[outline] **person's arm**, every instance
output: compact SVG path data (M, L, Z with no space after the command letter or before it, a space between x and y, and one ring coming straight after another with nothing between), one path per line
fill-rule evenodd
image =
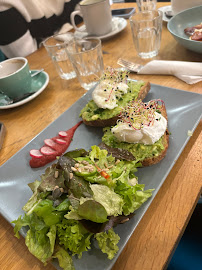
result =
M13 6L6 4L6 1L6 0L0 0L0 50L9 58L17 56L26 56L37 50L43 40L47 37L52 35L57 32L61 29L63 25L70 21L70 16L71 12L75 9L77 5L80 0L75 0L51 1L47 0L41 3L37 1L38 5L32 0L26 2L18 0L11 0L7 1L7 2L11 3L13 1ZM78 24L81 20L81 18L78 18ZM47 8L43 5L46 4Z
M9 58L19 56L26 56L33 52L37 49L37 41L32 37L30 32L28 28L28 24L22 15L14 8L7 8L2 6L1 4L0 11L0 48L3 53Z

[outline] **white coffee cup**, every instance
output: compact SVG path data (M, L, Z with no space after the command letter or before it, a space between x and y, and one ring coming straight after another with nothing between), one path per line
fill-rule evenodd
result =
M171 0L171 5L173 14L175 15L182 11L193 7L198 6L202 4L202 0L182 0L184 1L180 0Z
M108 33L112 30L112 18L109 0L84 0L79 3L80 10L75 11L71 13L70 19L73 26L76 31L82 32L87 31L88 35L100 36L104 35ZM78 28L75 24L75 16L78 15L82 17L83 18L86 29L80 28Z

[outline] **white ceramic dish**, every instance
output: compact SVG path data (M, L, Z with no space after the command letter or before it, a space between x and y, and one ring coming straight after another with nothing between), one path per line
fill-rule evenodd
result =
M188 27L192 27L201 23L202 19L202 5L201 5L183 11L177 14L168 21L167 27L169 31L173 36L177 42L185 48L191 51L202 54L202 41L198 41L189 39L189 36L185 34L184 29ZM201 56L197 56L199 57L197 58L201 60ZM188 54L189 52L190 51L185 52Z
M33 92L35 93L27 97L20 101L7 105L0 106L0 109L8 109L17 107L22 105L32 100L37 97L40 93L42 93L48 84L49 80L49 75L44 71L41 72L41 73L33 77L32 78L31 88L29 92ZM32 69L31 74L33 74L38 70L33 70Z
M167 11L171 11L172 10L171 6L165 6L160 8L157 10L161 10L163 13L163 20L164 22L168 22L171 18L172 17L168 18L170 17L166 16L165 12Z
M116 17L112 17L112 31L109 33L102 36L89 36L87 32L83 32L75 31L74 35L78 38L91 37L96 37L102 39L102 40L110 38L122 31L127 25L127 20L123 18ZM85 29L85 26L82 26L79 28L84 29Z

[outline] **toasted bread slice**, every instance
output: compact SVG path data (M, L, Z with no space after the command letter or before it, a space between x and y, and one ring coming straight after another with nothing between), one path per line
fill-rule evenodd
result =
M162 143L164 147L164 148L157 156L153 156L146 158L145 159L141 161L142 166L150 166L155 164L161 161L166 155L169 144L169 134L168 129L167 129L162 137ZM168 121L166 109L164 105L160 110L161 113Z
M111 110L107 109L100 109L92 99L82 110L80 114L83 120L84 124L91 126L100 127L105 127L115 125L120 116L120 114L122 107L126 106L127 104L131 99L131 95L132 95L132 99L139 99L143 100L146 96L148 93L150 89L150 83L148 82L139 81L135 82L136 81L129 81L129 88L132 93L130 94L130 98L127 98L127 94L124 95L124 100L122 100L118 103L118 107L115 108Z
M160 162L166 155L169 144L169 133L166 129L166 131L162 137L163 142L164 150L162 150L159 154L159 155L146 158L145 159L141 161L142 166L144 167L153 165Z
M105 128L104 131L104 135L102 138L102 142L106 144L107 146L115 148L121 148L127 150L131 153L132 153L137 162L141 162L142 167L143 166L150 166L159 162L165 157L169 144L169 134L168 130L166 130L163 136L156 142L152 145L145 145L141 143L134 143L136 144L125 142L119 142L117 138L111 133L110 128ZM158 108L158 112L168 120L165 106L160 106L162 107Z

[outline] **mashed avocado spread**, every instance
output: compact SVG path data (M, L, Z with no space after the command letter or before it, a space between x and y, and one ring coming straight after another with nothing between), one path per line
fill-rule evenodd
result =
M144 160L146 158L157 156L164 150L164 136L163 136L156 142L152 145L145 145L141 143L136 143L136 144L124 142L119 142L117 138L112 134L110 128L108 127L103 129L104 133L104 135L102 138L102 142L103 142L107 145L114 148L119 148L127 150L133 154L136 159L137 162Z
M81 109L80 116L87 121L90 121L99 119L103 120L111 118L119 114L121 110L121 108L126 106L128 102L137 98L140 90L143 85L144 87L145 82L141 81L128 81L128 84L129 88L127 94L123 95L117 102L118 106L111 110L109 109L103 109L98 107L92 99L82 110Z

